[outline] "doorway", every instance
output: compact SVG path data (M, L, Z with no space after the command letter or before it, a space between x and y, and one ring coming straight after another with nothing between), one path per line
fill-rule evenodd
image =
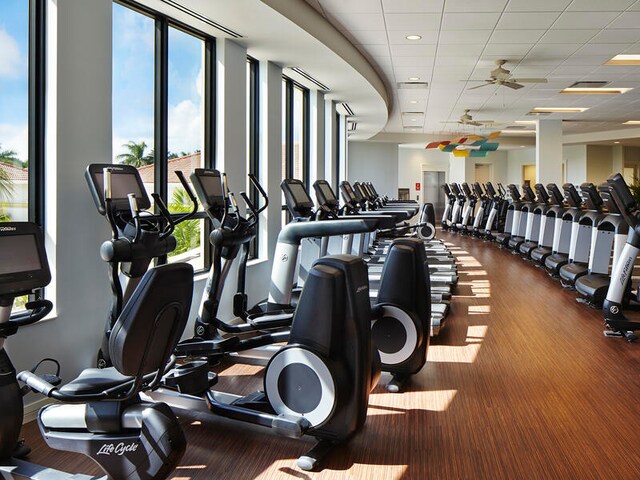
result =
M444 212L445 202L444 193L441 186L446 182L446 175L444 171L423 171L422 186L423 184L423 201L434 205L436 216L436 218L440 218Z
M481 185L485 184L492 181L492 164L483 164L475 163L475 181Z
M523 185L527 185L531 187L536 183L536 164L530 165L523 165Z

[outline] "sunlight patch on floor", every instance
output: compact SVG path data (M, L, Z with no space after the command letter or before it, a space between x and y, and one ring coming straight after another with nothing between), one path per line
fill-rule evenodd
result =
M409 400L406 402L416 409L441 412L446 411L457 393L457 390L434 390L430 391L405 391L401 395ZM397 395L386 393L371 394L369 398L369 404L368 415L376 415L403 414L406 410L397 407Z
M468 313L471 315L487 314L490 313L490 306L488 305L473 305L468 307Z

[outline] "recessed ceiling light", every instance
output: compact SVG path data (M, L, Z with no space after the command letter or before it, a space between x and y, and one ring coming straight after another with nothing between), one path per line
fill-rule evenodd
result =
M520 148L525 148L525 146L524 145L520 145Z
M416 122L417 120L418 119L412 118L411 121Z
M585 111L590 108L574 107L536 107L530 111L533 113L580 113Z
M617 141L612 142L615 144L619 144L621 142Z
M640 65L640 54L620 54L615 56L611 59L604 64L606 65Z
M418 102L417 100L412 100L408 103L415 104L419 103Z
M640 120L630 120L623 123L625 125L640 125Z
M414 76L407 78L411 81L419 81L420 79L420 77Z
M408 40L412 40L416 41L422 39L422 36L420 35L407 35L406 38Z
M530 134L536 134L536 130L501 130L501 134L511 134L515 135Z
M562 89L560 93L565 94L622 94L633 89L634 88L609 88L611 87L603 88L581 88L569 87L569 88Z
M516 124L523 125L536 125L538 121L534 120L518 120L513 122Z

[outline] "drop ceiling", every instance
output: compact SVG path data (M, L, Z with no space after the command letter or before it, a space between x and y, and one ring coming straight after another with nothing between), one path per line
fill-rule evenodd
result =
M385 80L392 102L389 118L384 130L389 133L408 132L434 134L460 132L484 132L489 129L441 122L456 122L467 108L476 119L493 119L503 129L514 121L536 119L526 114L534 107L587 107L587 112L571 114L553 114L543 117L567 120L563 125L564 131L572 134L625 129L621 122L640 118L640 66L609 66L603 64L617 53L640 54L640 0L306 0L363 52ZM481 83L470 81L487 79L497 59L507 59L506 67L516 77L545 77L547 84L528 84L520 90L492 86L468 90ZM558 92L578 81L607 81L609 87L630 87L636 89L621 95L565 95ZM397 84L417 77L430 85L425 89L399 89ZM406 35L421 35L418 41L407 40Z

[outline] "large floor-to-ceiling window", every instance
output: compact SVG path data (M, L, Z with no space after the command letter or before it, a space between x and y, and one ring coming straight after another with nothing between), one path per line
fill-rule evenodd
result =
M215 116L215 42L213 38L185 26L153 11L140 10L127 2L115 2L113 6L113 141L114 161L136 166L149 193L156 192L174 215L179 215L191 210L192 203L176 174L181 170L187 178L195 168L214 166ZM209 222L203 212L199 212L196 218L179 224L174 233L178 245L168 261L189 261L198 270L209 268L210 248L208 241Z
M282 178L294 178L303 181L309 189L309 90L287 77L283 77L282 90L282 145Z

